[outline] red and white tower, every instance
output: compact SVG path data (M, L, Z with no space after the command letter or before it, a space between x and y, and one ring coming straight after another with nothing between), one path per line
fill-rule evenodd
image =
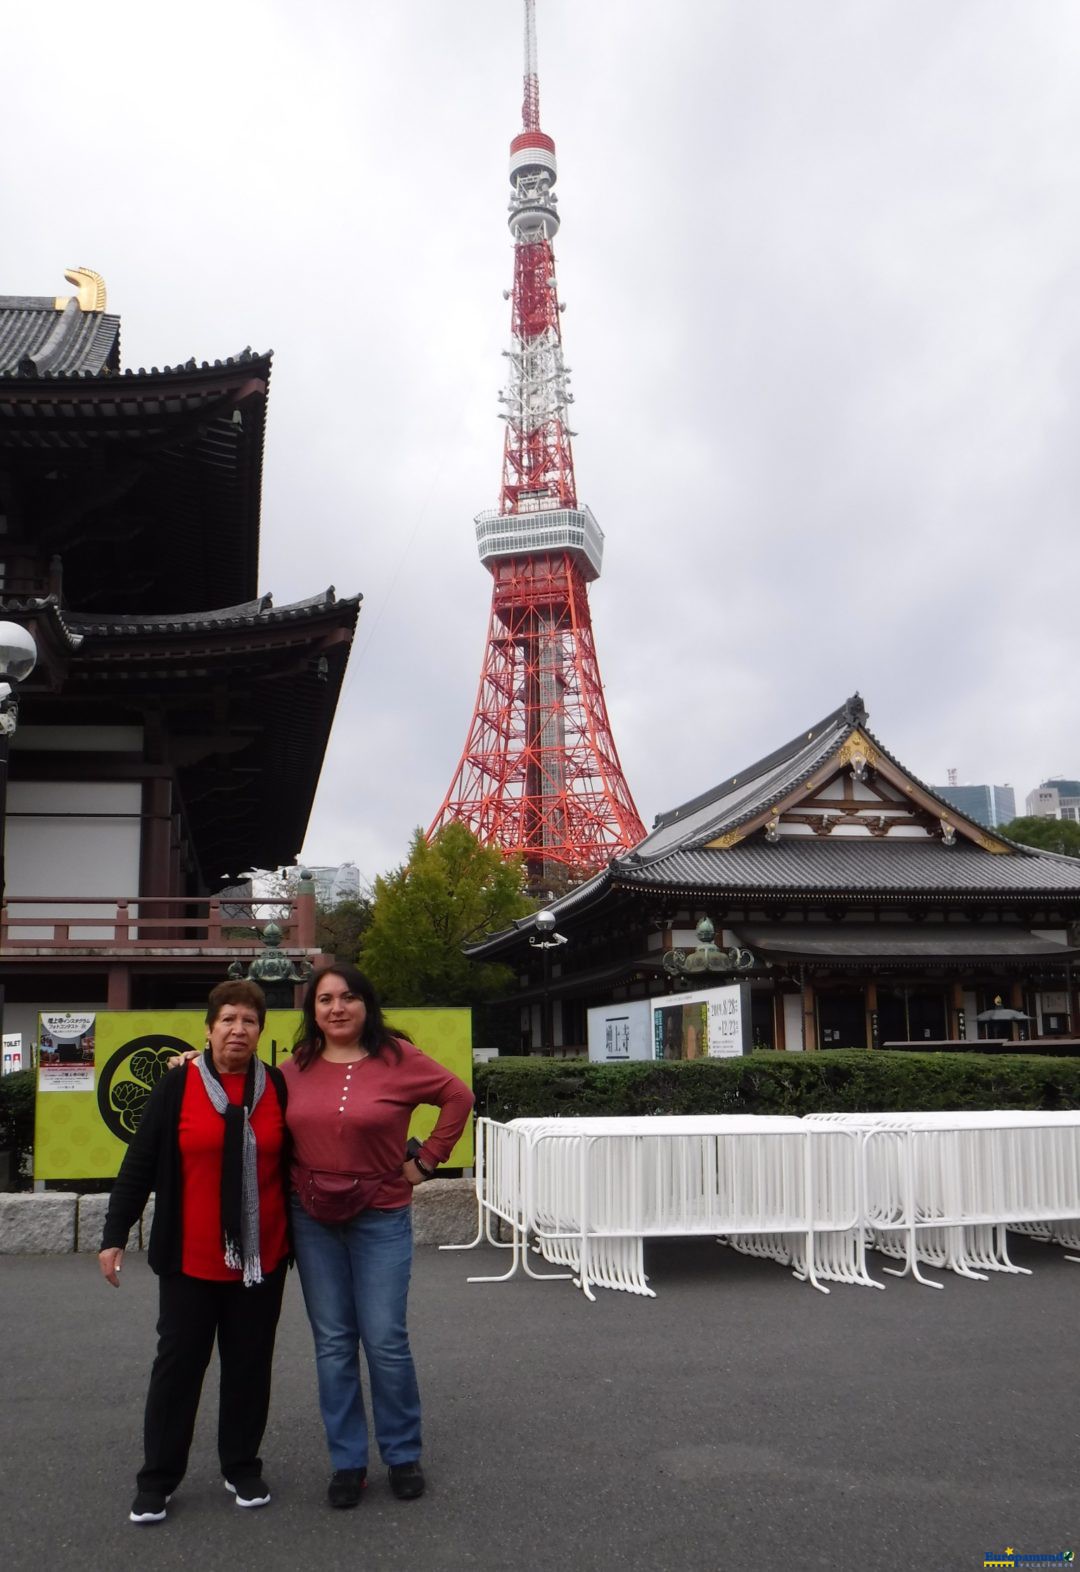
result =
M573 399L564 362L552 239L558 231L555 142L540 129L534 0L525 0L525 63L523 129L510 144L510 217L515 259L508 381L500 396L506 427L500 505L475 519L479 556L493 576L493 594L483 669L463 755L428 837L451 820L465 823L484 844L524 855L531 886L556 888L636 844L645 833L623 774L609 722L593 638L587 586L600 572L604 537L590 510L577 504L568 410Z

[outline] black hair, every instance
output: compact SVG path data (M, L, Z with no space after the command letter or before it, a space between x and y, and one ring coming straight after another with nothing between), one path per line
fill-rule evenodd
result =
M385 1023L378 995L371 981L354 966L346 963L333 963L316 970L307 987L302 1004L302 1018L297 1033L293 1056L302 1071L321 1054L325 1047L325 1039L316 1022L315 1003L320 986L327 976L339 977L351 992L362 1000L365 1007L365 1021L360 1036L360 1043L370 1054L400 1060L402 1052L395 1037L405 1037L403 1033L391 1034Z
M248 979L225 980L216 985L209 994L205 1023L211 1027L221 1010L228 1005L239 1005L251 1007L257 1014L261 1031L265 1025L267 1007L264 992L258 984Z

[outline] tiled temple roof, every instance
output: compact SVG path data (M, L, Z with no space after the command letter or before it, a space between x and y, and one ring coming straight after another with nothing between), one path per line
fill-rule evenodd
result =
M605 902L611 894L692 898L698 903L740 901L764 904L775 898L841 898L892 905L938 897L946 904L969 900L981 907L997 896L1027 904L1080 902L1080 861L1009 841L967 820L916 777L867 729L867 709L857 693L825 718L767 756L678 807L658 816L651 831L634 849L613 859L603 871L552 903L557 922L572 920ZM793 799L856 733L911 788L912 800L931 813L939 811L958 831L950 844L941 836L875 838L868 835L784 835L769 841L761 828L771 809ZM507 953L533 930L532 916L469 950L477 957Z
M77 374L94 376L119 370L120 318L102 311L82 310L75 298L69 299L60 311L54 297L0 297L0 375L21 377L66 376Z

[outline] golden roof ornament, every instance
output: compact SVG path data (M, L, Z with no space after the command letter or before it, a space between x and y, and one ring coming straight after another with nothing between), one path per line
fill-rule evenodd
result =
M75 299L81 312L104 312L106 308L106 285L101 275L91 269L74 267L64 271L65 279L75 287L77 292L74 297L56 297L54 303L56 311L64 311L72 299Z

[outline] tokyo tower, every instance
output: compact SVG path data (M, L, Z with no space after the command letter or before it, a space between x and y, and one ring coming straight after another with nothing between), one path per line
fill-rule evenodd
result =
M525 0L525 59L523 129L510 143L510 228L515 249L507 384L500 396L505 433L500 505L475 517L479 556L494 580L484 661L474 710L461 760L428 836L453 820L466 824L482 843L525 858L529 887L558 889L639 842L645 833L623 774L609 722L592 631L587 585L600 574L604 536L590 510L577 502L568 409L573 400L564 359L552 241L558 230L555 141L540 129L534 0Z

